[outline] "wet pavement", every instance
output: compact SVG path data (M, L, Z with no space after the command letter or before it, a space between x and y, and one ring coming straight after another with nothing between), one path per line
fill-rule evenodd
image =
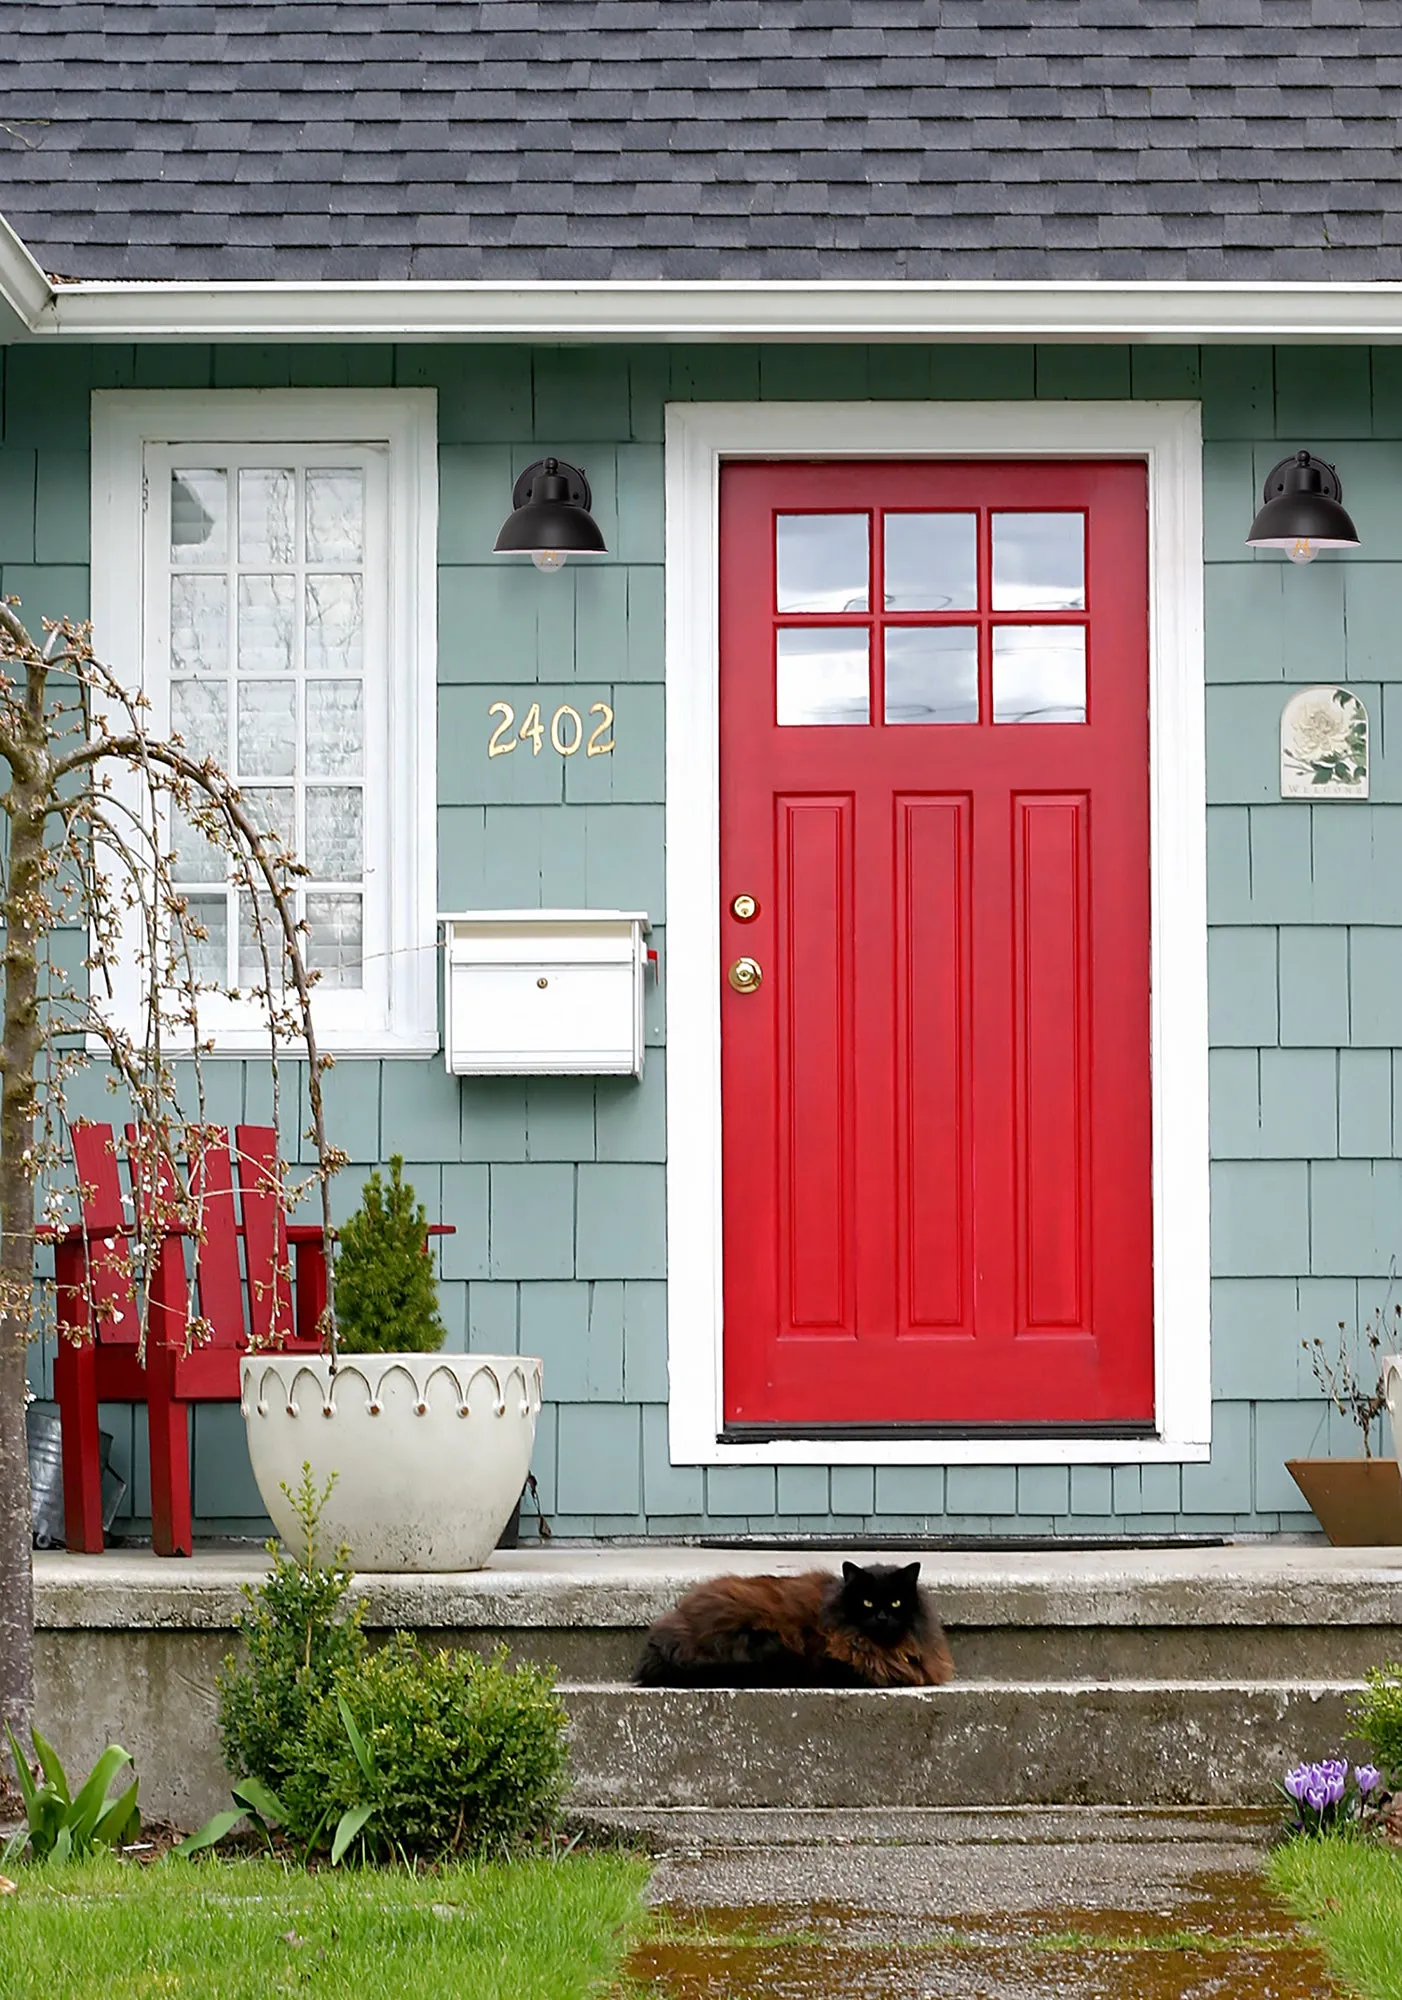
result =
M651 1892L658 1909L658 1928L630 1962L635 1995L663 2000L990 2000L1336 2000L1322 1962L1260 1883L1260 1861L1270 1822L1252 1814L1180 1815L1043 1811L1023 1814L775 1815L771 1832L693 1813L644 1830L659 1854Z

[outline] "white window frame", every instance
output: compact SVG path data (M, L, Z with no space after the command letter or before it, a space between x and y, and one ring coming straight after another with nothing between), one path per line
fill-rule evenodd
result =
M435 391L416 390L98 391L92 398L92 614L97 655L130 686L149 695L156 727L164 729L170 695L164 673L154 668L145 599L144 497L148 452L245 446L366 448L385 456L387 523L387 825L381 856L367 848L367 872L383 867L388 975L360 995L331 989L312 995L319 1042L331 1054L378 1056L431 1054L438 1049L436 891L437 431ZM268 1030L254 1008L207 997L200 1032L212 1034L216 1056L266 1052ZM126 1025L135 1029L142 993L132 940L119 966L112 1011Z
M670 1459L673 1464L984 1465L1190 1462L1210 1458L1211 1415L1201 414L1195 401L1026 403L669 403L666 414L667 1193ZM1148 1438L793 1439L722 1443L722 1244L720 1005L718 514L721 463L744 458L1038 458L1135 458L1147 465L1149 509L1151 920L1151 1043L1153 1134L1155 1434Z

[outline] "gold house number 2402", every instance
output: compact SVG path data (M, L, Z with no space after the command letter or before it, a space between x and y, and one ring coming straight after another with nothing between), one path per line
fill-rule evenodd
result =
M610 704L600 701L591 705L587 713L600 719L586 737L585 724L579 711L569 703L557 707L549 723L548 733L551 747L563 757L571 757L585 742L587 757L610 754L615 748L612 733L615 712ZM492 758L514 752L519 743L530 742L533 755L539 755L546 732L539 703L532 701L517 731L515 711L510 703L499 700L489 706L488 715L501 718L489 737L488 752Z

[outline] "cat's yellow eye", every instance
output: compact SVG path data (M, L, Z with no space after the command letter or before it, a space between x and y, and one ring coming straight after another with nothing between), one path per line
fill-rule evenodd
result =
M863 1599L863 1608L870 1609L874 1608L872 1599Z
M892 1599L890 1608L894 1611L901 1608L901 1599Z

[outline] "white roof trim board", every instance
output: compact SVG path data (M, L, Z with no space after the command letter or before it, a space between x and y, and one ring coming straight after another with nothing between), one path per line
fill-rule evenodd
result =
M0 219L0 296L31 336L89 341L198 340L500 341L902 341L1402 342L1402 283L1262 284L969 281L821 282L784 281L529 283L434 282L214 283L88 282L52 287L13 231Z
M0 305L16 317L25 330L35 331L52 301L53 291L45 274L15 231L0 214Z

